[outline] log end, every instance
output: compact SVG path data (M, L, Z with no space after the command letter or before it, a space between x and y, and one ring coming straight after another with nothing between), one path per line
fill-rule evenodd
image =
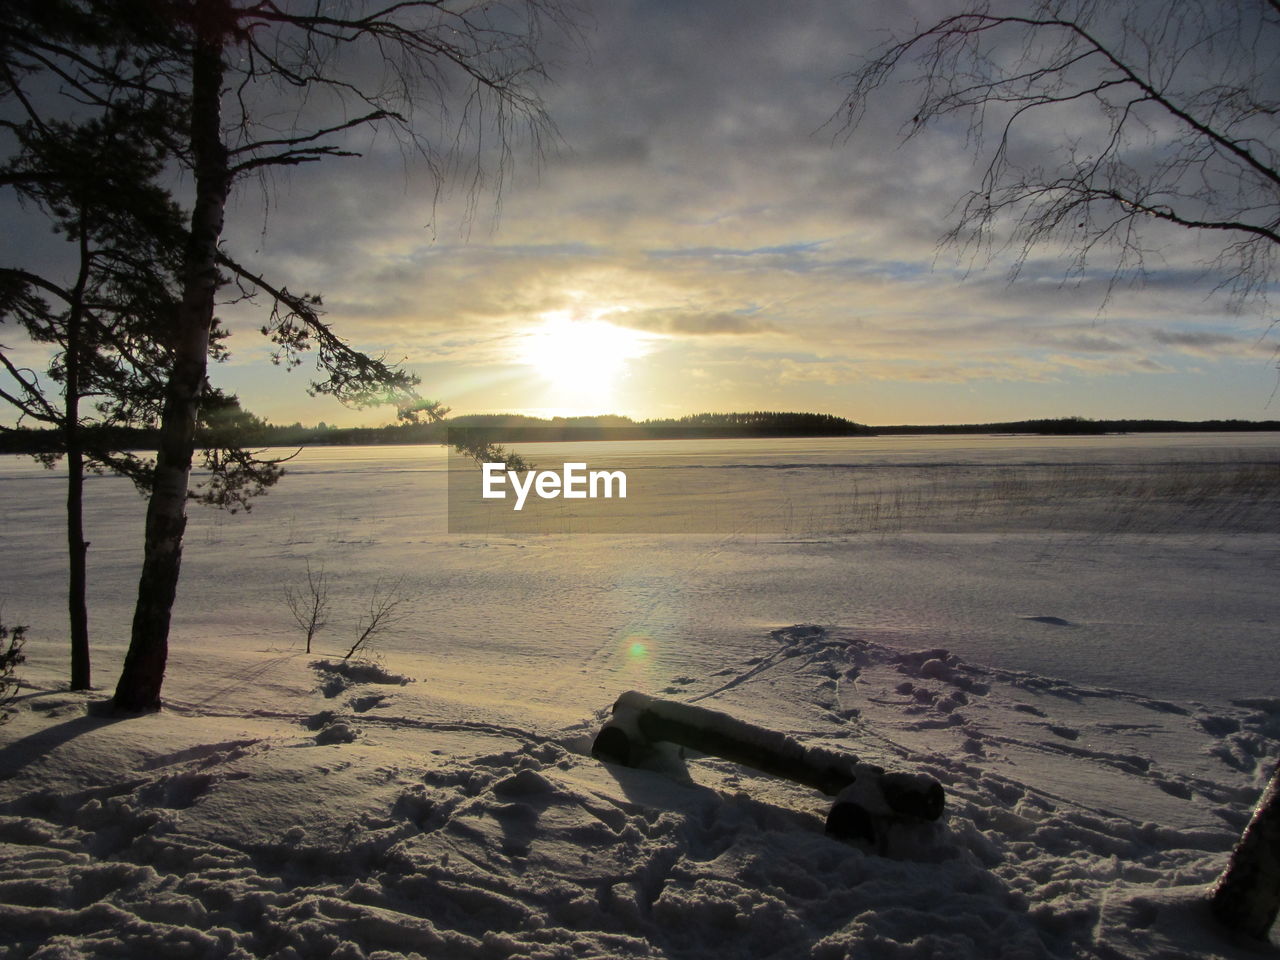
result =
M941 816L945 806L945 793L941 784L931 778L922 775L901 773L888 773L881 776L879 785L887 804L895 813L928 821L937 821Z
M594 740L591 749L591 756L599 761L628 766L633 764L633 751L631 741L626 732L616 725L605 725Z
M859 804L847 801L834 803L827 817L825 828L827 834L841 840L874 842L876 838L875 820L871 813Z

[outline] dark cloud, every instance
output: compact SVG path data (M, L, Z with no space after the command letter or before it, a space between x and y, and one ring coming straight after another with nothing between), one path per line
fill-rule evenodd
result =
M1218 347L1236 346L1242 343L1241 338L1226 333L1206 331L1180 331L1154 330L1151 334L1152 339L1161 344L1169 346L1208 349Z
M1060 348L1078 352L1091 353L1116 353L1127 352L1133 349L1133 344L1110 337L1095 335L1080 334L1075 336L1054 338L1051 342L1053 346Z
M555 157L555 164L565 170L602 167L615 171L647 163L652 157L651 145L646 138L636 135L594 136L584 142L567 147Z
M748 258L771 257L801 258L822 248L822 242L806 242L762 247L750 249L743 249L724 247L689 247L652 250L647 252L647 256L658 260L684 258Z

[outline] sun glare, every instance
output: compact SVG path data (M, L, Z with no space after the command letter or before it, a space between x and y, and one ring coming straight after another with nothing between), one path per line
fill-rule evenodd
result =
M578 317L565 310L544 314L540 324L521 335L516 343L517 361L536 370L562 400L577 396L604 405L614 399L614 392L630 363L649 352L653 338L642 332L618 326L596 316Z

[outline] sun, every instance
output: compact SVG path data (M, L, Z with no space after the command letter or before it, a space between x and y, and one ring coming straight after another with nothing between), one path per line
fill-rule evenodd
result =
M517 336L515 347L517 361L532 368L559 394L569 394L604 402L613 399L616 388L631 362L651 352L653 338L645 333L610 323L599 315L575 315L566 310L544 313L539 324Z

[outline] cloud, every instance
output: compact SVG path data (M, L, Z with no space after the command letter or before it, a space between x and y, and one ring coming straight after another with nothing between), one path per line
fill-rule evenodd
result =
M743 313L688 313L655 311L638 314L624 312L610 317L613 322L636 329L671 335L708 336L740 336L769 332L778 328L762 318Z
M1193 330L1171 330L1157 329L1151 331L1151 339L1161 345L1175 348L1187 353L1209 356L1220 354L1247 352L1256 346L1256 340L1253 344L1233 334L1219 331Z
M1083 334L1073 336L1057 338L1052 342L1057 347L1077 352L1094 353L1119 353L1131 351L1133 347L1131 343L1121 341L1113 337Z
M1118 286L1104 255L1072 277L1070 260L1042 247L1010 283L1011 254L998 248L973 260L937 245L953 203L977 177L962 131L943 127L902 147L899 136L916 94L909 86L888 85L853 138L829 123L844 93L836 79L891 30L929 19L932 2L902 7L820 0L782 10L769 0L620 0L595 7L587 30L590 52L561 51L547 103L564 142L540 167L524 161L507 184L499 209L484 199L469 218L465 192L436 192L390 144L374 143L364 159L322 163L283 179L263 237L261 208L242 201L227 238L238 249L259 249L273 276L295 289L321 290L334 327L359 346L469 374L510 363L512 342L549 314L596 318L656 335L662 345L632 368L637 413L647 403L670 403L682 381L699 380L696 402L722 407L732 398L749 403L766 382L775 388L812 387L814 400L835 407L860 384L1045 385L1107 377L1136 379L1185 367L1188 354L1228 365L1254 352L1252 335L1213 288L1218 278L1195 262L1202 254L1182 233L1158 237L1163 259L1140 286Z

